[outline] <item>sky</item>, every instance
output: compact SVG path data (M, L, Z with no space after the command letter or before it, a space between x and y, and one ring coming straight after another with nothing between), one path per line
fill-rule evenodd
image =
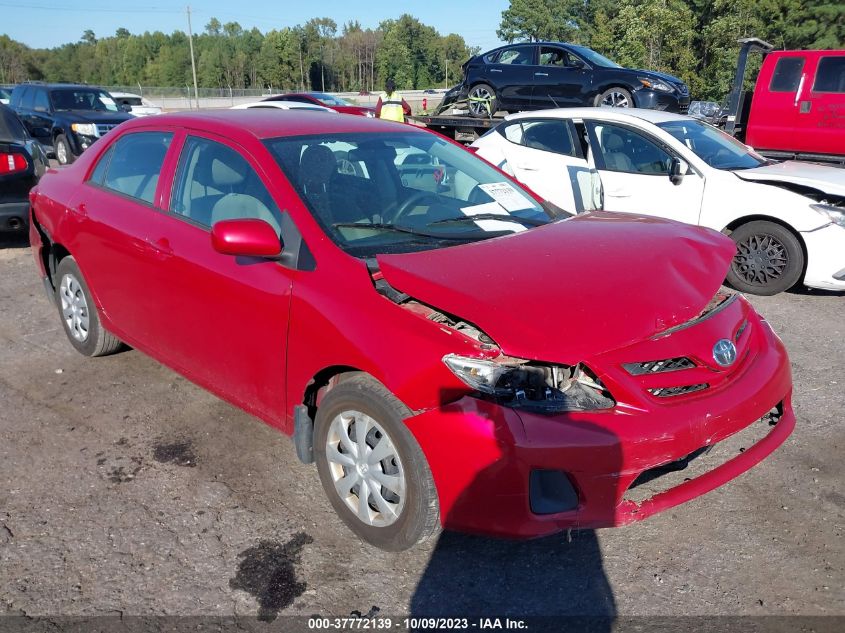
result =
M420 0L416 2L394 2L371 0L320 0L316 2L292 2L288 0L190 0L193 33L201 32L211 17L216 17L223 23L235 21L246 29L256 27L263 32L276 28L301 24L314 17L331 17L339 27L351 20L358 20L364 28L377 26L380 21L409 13L425 24L433 27L443 35L453 32L462 35L469 46L479 46L483 51L500 45L495 33L500 21L501 13L509 4L509 0ZM150 0L111 2L104 0L0 0L0 33L34 48L49 48L78 40L86 29L92 29L98 38L112 35L122 26L134 34L158 30L168 33L178 30L187 31L186 5L165 0Z

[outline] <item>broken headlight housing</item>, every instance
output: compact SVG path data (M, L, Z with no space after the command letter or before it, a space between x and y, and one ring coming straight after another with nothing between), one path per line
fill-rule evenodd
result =
M443 357L443 361L456 376L470 387L484 396L491 397L502 405L550 413L607 409L613 407L616 403L599 379L584 365L569 366L544 364L507 357L491 360L472 358L449 354Z

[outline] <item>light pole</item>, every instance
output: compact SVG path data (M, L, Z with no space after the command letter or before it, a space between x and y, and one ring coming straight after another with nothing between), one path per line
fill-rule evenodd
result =
M199 110L198 88L194 52L192 37L191 18L191 11L190 6L186 6L187 14L188 28L189 42L194 89L194 96L197 110Z

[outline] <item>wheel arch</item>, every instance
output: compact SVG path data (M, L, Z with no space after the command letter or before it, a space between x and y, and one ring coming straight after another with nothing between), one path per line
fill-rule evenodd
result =
M732 232L741 226L756 221L764 221L779 225L787 230L795 236L802 250L803 258L803 264L800 279L802 283L806 272L808 261L808 252L806 244L800 231L796 230L794 226L783 220L769 215L761 214L753 214L740 217L732 221L720 231L725 235L730 236Z

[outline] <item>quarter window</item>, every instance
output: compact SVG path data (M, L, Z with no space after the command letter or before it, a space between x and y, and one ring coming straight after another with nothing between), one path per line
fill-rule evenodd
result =
M45 90L37 90L35 93L34 106L34 110L44 112L48 112L50 108L47 93Z
M102 186L104 177L114 152L114 146L111 146L99 160L88 181Z
M598 143L599 153L604 163L605 168L610 171L649 174L668 174L671 161L671 155L659 145L640 134L626 128L604 124L593 124L593 131Z
M815 80L813 87L813 91L820 92L845 93L845 56L840 56L832 57L822 57L819 63Z
M103 186L113 191L147 203L153 204L156 189L163 162L172 138L172 132L141 132L127 135L117 141L113 148L103 158L110 157L103 182ZM95 173L100 167L99 163Z
M233 149L220 143L199 137L188 137L181 155L171 202L171 211L203 226L209 227L221 220L248 218L265 220L279 233L281 213L258 175L242 155Z
M769 90L772 92L784 92L791 93L795 92L798 88L805 61L803 57L783 57L777 61L770 83Z

